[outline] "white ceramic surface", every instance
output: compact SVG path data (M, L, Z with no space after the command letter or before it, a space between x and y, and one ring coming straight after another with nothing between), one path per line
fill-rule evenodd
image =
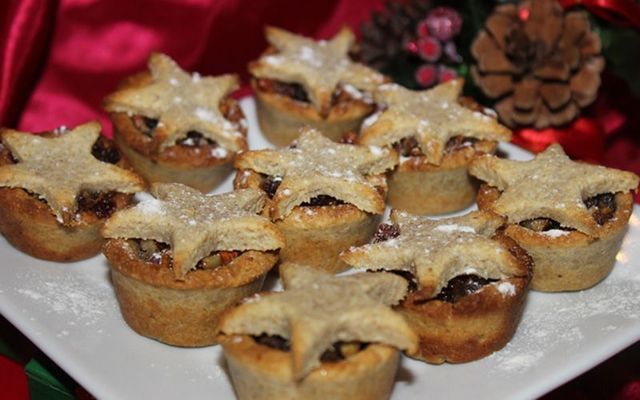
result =
M62 264L38 260L22 254L0 237L0 312L50 357L95 396L101 399L234 399L219 347L192 349L174 348L137 335L122 320L109 278L105 259L101 255L79 263ZM583 292L558 294L531 293L518 331L506 348L483 360L461 365L432 366L405 358L398 374L392 399L480 399L535 398L578 375L640 339L640 207L636 206L627 235L613 272L606 280L594 288ZM249 119L251 149L267 147L258 130L252 100L243 100L242 105ZM511 145L505 145L501 148L513 159L530 159L529 153ZM230 177L219 191L230 190Z

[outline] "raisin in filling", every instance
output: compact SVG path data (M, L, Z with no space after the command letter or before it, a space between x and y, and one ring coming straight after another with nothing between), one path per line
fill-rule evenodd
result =
M110 217L116 209L116 204L113 198L114 194L113 192L106 192L83 191L78 194L76 202L77 202L77 212L90 212L97 216L98 218L103 219Z
M330 206L341 205L345 204L343 201L327 195L320 195L311 199L307 202L301 203L301 206L309 206L313 207Z
M191 131L187 132L186 136L176 141L177 144L184 147L197 147L205 145L212 145L217 146L216 142L210 139L203 136L199 131Z
M399 226L394 224L388 224L384 223L380 224L374 234L372 241L373 243L377 243L385 241L399 236L400 233Z
M271 92L288 97L294 100L305 103L310 103L310 99L308 93L301 84L267 79L257 79L257 87L262 91ZM357 93L352 93L347 89L339 85L332 93L331 104L333 106L343 103L347 103L353 100L355 94L357 97Z
M260 187L267 195L271 199L274 197L277 190L282 181L283 178L279 176L264 176L262 181ZM300 206L312 206L312 207L340 205L345 204L343 201L327 195L320 195L311 199L307 202L303 202Z
M433 300L439 300L450 303L454 303L458 301L463 297L478 291L483 287L491 283L498 281L497 279L486 279L476 275L460 275L453 278L448 283Z
M306 103L310 102L308 95L304 88L299 83L289 83L280 81L265 79L258 79L257 82L258 88L263 91L272 92L288 97L294 100Z
M121 159L121 155L113 143L100 136L93 145L91 152L94 157L99 160L105 162L112 164L116 164Z
M137 115L132 117L133 123L136 128L141 132L147 136L151 137L159 123L158 119L151 118L144 116Z
M278 187L282 181L283 178L279 176L267 176L263 178L263 179L260 185L260 189L261 189L266 193L268 197L272 199L274 197Z
M408 137L404 138L397 142L392 145L395 150L402 156L405 157L418 156L422 156L423 154L419 146L419 144L416 138L412 136L413 137Z
M584 201L585 206L590 210L597 224L602 225L613 217L617 209L617 206L614 193L604 193L589 198Z
M344 342L340 341L335 343L328 349L324 351L320 357L320 362L336 362L341 361L363 350L367 347L367 343L353 342ZM260 335L252 336L256 343L281 351L287 352L290 351L290 341L278 335L269 335L264 333Z

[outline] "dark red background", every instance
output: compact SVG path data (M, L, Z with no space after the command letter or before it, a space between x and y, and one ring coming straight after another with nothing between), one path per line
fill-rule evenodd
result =
M47 130L63 125L72 126L98 118L108 134L111 128L101 107L102 98L124 77L144 68L149 52L160 51L169 54L185 69L207 74L235 72L245 75L246 64L265 48L263 29L267 23L319 38L331 37L343 24L356 28L373 10L382 8L383 0L143 0L109 1L85 0L2 0L0 4L0 125L31 131ZM599 101L585 113L585 119L578 121L564 131L553 132L542 136L535 132L521 132L519 142L533 148L544 147L551 138L571 147L573 156L640 172L640 123L636 99L631 98L623 82L607 76ZM601 398L640 399L640 373L638 344L626 352L551 394L551 398ZM4 399L27 399L26 383L20 365L0 356L0 389Z

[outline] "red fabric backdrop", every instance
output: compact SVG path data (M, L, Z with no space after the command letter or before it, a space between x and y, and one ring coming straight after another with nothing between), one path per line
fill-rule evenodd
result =
M27 131L39 131L63 125L72 126L98 117L109 132L110 126L100 107L102 98L125 76L145 68L146 60L151 50L167 53L185 68L207 74L230 72L245 73L247 62L259 55L266 45L263 35L264 25L271 24L312 36L329 38L344 24L355 27L375 9L381 7L382 0L341 1L333 0L302 2L298 0L141 0L115 1L76 0L5 0L0 6L2 22L0 77L0 124L14 126Z

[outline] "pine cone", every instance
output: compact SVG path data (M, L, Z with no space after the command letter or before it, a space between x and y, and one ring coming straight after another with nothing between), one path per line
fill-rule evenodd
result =
M377 69L381 70L388 66L396 57L405 54L404 45L414 37L418 22L426 16L431 6L431 0L410 0L406 4L390 1L385 4L385 9L381 12L374 12L370 21L363 23L360 30L361 34L359 57L365 63Z
M601 43L599 36L592 31L586 13L579 11L565 12L555 0L523 1L520 5L511 4L499 6L487 20L485 29L480 32L472 44L471 51L478 63L471 70L474 80L487 96L499 99L495 107L502 121L511 127L524 126L533 126L538 129L565 124L578 115L581 107L585 107L595 100L600 82L600 74L604 67L604 58L600 55Z

